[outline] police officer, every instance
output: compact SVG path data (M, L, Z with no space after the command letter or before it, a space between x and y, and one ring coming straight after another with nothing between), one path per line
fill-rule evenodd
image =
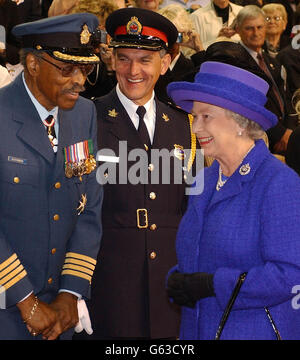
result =
M67 330L73 328L78 322L77 302L89 297L92 276L100 244L101 232L100 218L102 195L102 188L96 181L95 161L96 139L96 115L93 103L78 96L88 74L99 60L92 51L91 43L92 33L98 26L98 19L92 14L75 14L62 17L52 18L19 25L13 29L14 35L21 39L23 48L21 56L24 70L12 83L0 90L0 129L1 133L0 152L1 156L0 169L0 307L0 339L55 339L60 335L67 336Z
M187 113L158 101L153 90L158 78L166 72L170 63L170 56L167 52L168 47L172 47L177 38L177 29L169 20L157 13L149 10L133 8L119 9L111 14L106 21L106 29L112 38L110 45L113 49L113 60L118 84L109 94L96 100L98 123L99 160L107 161L100 163L98 174L104 182L103 227L103 240L96 267L90 307L95 339L125 338L136 339L175 338L178 334L179 312L168 300L165 289L165 279L170 266L176 263L175 250L175 240L178 224L185 210L186 201L184 176L187 175L188 166L183 165L193 158L192 152L184 153L183 149L189 149L195 146L195 137L191 134L190 119ZM169 166L163 164L162 158L156 163L153 157L155 151L165 150L173 155ZM145 155L141 161L127 159L136 149ZM180 181L175 181L174 168L180 168ZM126 180L122 179L124 166L128 170ZM163 182L163 178L169 171L170 181ZM135 181L134 172L139 179Z

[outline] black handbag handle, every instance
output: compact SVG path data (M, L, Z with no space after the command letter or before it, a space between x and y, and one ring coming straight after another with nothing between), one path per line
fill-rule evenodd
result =
M245 272L241 274L240 275L234 289L224 311L219 325L215 336L215 340L220 340L221 335L228 318L237 296L244 281L245 281L247 273ZM269 320L275 333L277 340L282 340L282 339L278 330L276 326L268 308L264 306L264 310L265 310Z

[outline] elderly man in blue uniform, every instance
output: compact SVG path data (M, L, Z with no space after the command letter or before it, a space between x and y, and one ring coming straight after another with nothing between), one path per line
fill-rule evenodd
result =
M192 152L186 150L187 169L184 171L183 150L196 146L195 137L191 134L190 119L187 113L176 108L163 103L157 99L153 89L159 77L167 71L171 56L167 53L168 47L172 47L178 36L176 27L166 18L155 12L144 9L129 8L117 10L106 20L106 29L112 37L110 44L113 49L113 58L118 84L109 94L95 101L98 120L98 143L101 154L106 148L114 153L119 160L116 166L117 173L127 167L129 176L126 183L120 180L105 183L104 188L103 217L103 238L92 287L91 306L91 318L94 330L93 339L125 338L136 339L174 338L178 335L179 311L167 299L165 288L165 279L169 264L176 263L175 248L175 238L178 224L185 210L186 200L184 175L188 176L188 160L193 158ZM132 171L140 162L130 160L127 155L133 150L144 152L146 160L140 170L149 181L131 181L130 175ZM163 172L168 168L164 163L153 160L153 152L165 150L176 155L171 160L170 183L163 182ZM127 149L123 153L119 148L121 140L127 143ZM173 169L177 164L180 172L176 183ZM104 163L99 163L105 179ZM112 175L108 170L107 179Z
M55 339L59 336L66 337L78 322L77 303L89 297L91 281L101 238L101 215L102 187L97 183L95 174L96 126L96 115L93 103L79 96L87 76L99 59L93 54L91 45L92 33L98 26L98 19L90 14L77 14L61 17L45 19L17 26L12 30L22 43L21 59L24 66L24 73L20 74L13 83L0 90L0 131L2 135L0 146L0 199L0 290L1 294L0 327L0 339Z

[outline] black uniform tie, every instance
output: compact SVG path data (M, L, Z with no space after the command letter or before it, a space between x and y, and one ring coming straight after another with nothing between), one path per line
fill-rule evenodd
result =
M146 109L143 107L145 106L139 106L136 111L139 117L139 121L138 132L140 136L142 143L143 143L146 150L147 151L150 149L151 145L151 143L148 131L146 125L144 121L144 116L146 112Z

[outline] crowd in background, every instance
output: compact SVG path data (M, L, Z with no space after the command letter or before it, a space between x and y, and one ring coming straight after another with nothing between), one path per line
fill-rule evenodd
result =
M292 46L292 40L297 35L300 16L300 6L297 0L278 0L274 1L248 0L194 0L189 1L173 0L120 0L116 1L104 0L0 0L0 47L0 56L1 73L0 86L4 86L15 78L22 70L19 59L19 51L20 45L15 37L11 33L12 27L20 23L28 22L47 17L86 12L93 13L99 18L102 37L95 46L102 61L87 79L83 96L92 99L106 95L116 84L116 77L111 65L112 51L109 47L109 38L105 31L105 21L108 15L119 8L130 7L138 7L158 12L172 21L177 28L179 35L177 42L169 51L171 55L172 61L167 73L160 78L155 87L156 97L165 102L172 102L166 91L166 87L170 82L180 80L192 81L201 64L205 60L216 59L220 56L222 62L229 45L223 41L245 44L237 28L237 15L246 5L255 5L263 10L265 18L265 29L263 35L264 39L260 51L265 54L265 61L271 69L279 69L280 76L277 80L274 75L272 81L278 89L284 102L284 111L276 113L284 129L280 133L276 130L270 130L278 134L274 137L268 133L271 151L281 156L285 156L289 137L298 124L293 95L300 86L300 77L299 52L296 40ZM216 56L215 49L211 55L211 46L221 41L220 51L225 53ZM231 49L229 63L236 65ZM252 66L246 61L244 65L239 66L247 68ZM257 36L254 32L251 36Z

